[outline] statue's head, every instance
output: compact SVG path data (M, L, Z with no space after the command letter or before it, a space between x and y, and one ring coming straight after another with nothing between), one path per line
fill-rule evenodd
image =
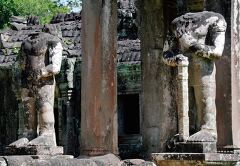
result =
M59 25L51 24L45 24L43 27L42 31L58 37L61 38L62 36L62 34L61 29Z

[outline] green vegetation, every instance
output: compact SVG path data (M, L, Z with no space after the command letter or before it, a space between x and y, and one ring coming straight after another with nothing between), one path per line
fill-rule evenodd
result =
M70 39L65 39L64 42L66 45L70 45L75 43Z
M140 64L121 64L117 66L118 85L118 89L122 91L138 89L140 88L141 77L141 68Z
M12 51L15 55L18 55L20 50L20 48L18 47L14 47Z
M124 77L125 77L129 75L131 75L135 73L140 73L141 71L141 66L138 64L120 64L122 65L118 65L118 73Z
M74 7L78 7L81 5L81 1L73 0L68 0L66 5L62 5L60 0L0 0L0 29L1 29L7 26L9 22L9 18L14 15L17 16L29 16L31 15L38 16L41 24L48 23L52 18L52 17L58 13L68 13Z

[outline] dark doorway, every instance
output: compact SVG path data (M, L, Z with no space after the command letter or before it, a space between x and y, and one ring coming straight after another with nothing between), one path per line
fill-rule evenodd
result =
M140 133L140 119L139 98L139 94L120 94L122 95L118 95L118 126L119 144L119 148L120 156L122 159L133 158L139 158L139 155L141 151L142 145L142 137Z
M118 95L118 117L119 127L118 132L119 130L119 135L123 135L138 134L140 133L140 123L139 104L139 94L128 94L126 95Z

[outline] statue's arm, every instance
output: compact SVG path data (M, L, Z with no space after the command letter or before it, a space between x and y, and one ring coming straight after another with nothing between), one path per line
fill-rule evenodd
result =
M57 43L51 46L50 46L49 50L49 54L50 60L51 63L45 67L41 69L41 75L42 77L46 77L52 75L58 74L60 71L62 60L62 54L63 48L61 42L57 42Z
M225 39L225 32L214 32L216 33L212 34L212 45L197 44L193 46L196 51L196 55L204 57L210 59L216 59L221 57L224 49Z
M226 28L227 26L225 21L223 17L222 19L218 20L218 22L214 24L214 25L211 31L210 32L210 44L197 44L191 47L196 50L196 54L199 56L205 57L206 58L213 59L220 58L222 55L224 48L225 40L225 36Z

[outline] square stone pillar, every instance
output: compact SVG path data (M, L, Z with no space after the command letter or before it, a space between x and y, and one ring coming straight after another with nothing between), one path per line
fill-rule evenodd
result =
M141 108L142 116L141 131L143 138L144 153L148 156L150 153L157 152L165 152L167 140L173 137L177 132L177 110L176 93L177 85L176 76L177 70L174 69L164 64L162 60L162 51L168 26L175 16L176 9L172 9L177 6L173 1L157 0L143 0L138 2L140 10L141 24L140 28L141 50L142 72L142 79Z
M109 153L118 153L117 122L117 91L116 82L117 84L116 75L116 62L117 22L117 0L83 0L83 8L82 38L83 46L82 69L81 106L81 140L80 153L86 155L101 155Z

